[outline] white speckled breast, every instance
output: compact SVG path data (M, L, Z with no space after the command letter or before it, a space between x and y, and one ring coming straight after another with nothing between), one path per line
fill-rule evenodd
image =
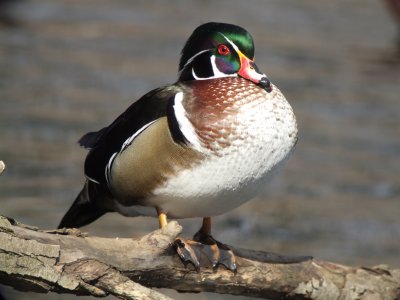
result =
M186 94L181 103L187 112L179 118L188 118L182 123L191 125L196 138L201 146L198 150L204 154L206 158L190 168L182 170L174 176L169 178L163 185L156 188L147 202L159 207L170 216L176 218L199 217L211 216L224 213L240 205L254 197L276 170L280 169L291 153L297 141L297 127L296 120L291 107L277 87L273 86L270 93L242 78L223 78L216 80L194 82L190 85L188 90L191 94Z

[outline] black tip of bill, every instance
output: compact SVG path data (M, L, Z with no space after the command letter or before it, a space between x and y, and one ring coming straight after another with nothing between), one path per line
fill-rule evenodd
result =
M264 78L263 76L258 84L268 92L271 92L272 91L272 87L270 82L268 78L265 75Z

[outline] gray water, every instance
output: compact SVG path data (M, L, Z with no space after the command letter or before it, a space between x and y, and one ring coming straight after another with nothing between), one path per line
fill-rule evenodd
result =
M289 254L302 254L346 264L371 266L384 263L400 268L400 60L396 46L396 27L382 2L369 0L305 1L288 0L254 1L178 1L36 0L16 2L8 12L12 22L0 27L0 157L6 164L8 169L0 178L0 214L11 216L22 222L45 229L55 228L81 187L84 179L82 169L86 151L78 147L76 141L86 132L96 130L108 124L129 105L149 90L175 81L179 54L184 42L196 26L210 20L234 23L247 28L255 39L257 64L284 93L292 105L299 122L300 139L296 151L286 167L258 198L225 215L215 218L214 236L223 242L237 246ZM158 228L157 220L150 218L126 218L111 213L83 229L94 235L136 237ZM70 299L72 296L25 294L2 287L2 294L9 299ZM184 235L190 236L199 228L200 219L181 221L185 228ZM212 294L199 294L194 299L223 299ZM169 292L174 298L187 299L188 295Z

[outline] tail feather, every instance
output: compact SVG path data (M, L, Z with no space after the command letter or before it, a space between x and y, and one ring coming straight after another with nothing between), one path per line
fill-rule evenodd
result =
M96 184L91 182L87 180L82 190L70 208L64 216L59 224L58 228L78 228L88 224L94 221L109 211L99 207L94 203L93 199L95 199L94 194L97 190L92 186Z

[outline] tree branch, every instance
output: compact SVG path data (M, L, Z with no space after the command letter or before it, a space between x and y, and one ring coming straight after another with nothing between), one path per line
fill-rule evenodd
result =
M237 257L238 270L237 275L221 267L216 273L209 268L202 268L198 274L190 265L185 268L170 246L182 229L177 222L170 222L165 229L155 231L138 240L130 239L115 239L87 236L78 230L57 230L44 232L32 227L20 224L10 218L0 217L0 283L12 286L23 291L69 293L80 295L104 296L111 294L123 299L167 299L169 298L149 288L154 287L168 288L188 292L199 292L203 291L277 299L400 299L400 271L381 266L370 268L355 268L304 257L287 257L264 252L232 248Z

